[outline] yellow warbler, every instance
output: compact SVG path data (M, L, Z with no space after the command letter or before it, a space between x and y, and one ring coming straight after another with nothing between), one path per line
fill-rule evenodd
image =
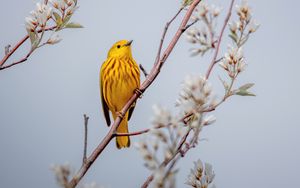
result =
M123 107L129 99L133 94L135 90L139 88L140 84L140 72L138 66L132 56L131 49L131 45L132 41L122 40L115 43L111 48L108 53L106 61L102 64L100 72L100 85L102 104L103 110L107 125L109 126L111 122L110 119L109 111L111 111L113 119L116 119L119 115L123 118L118 128L117 129L117 133L128 133L128 121L130 118L136 104L132 105L128 112L125 114L121 114L120 112ZM130 147L130 141L129 136L118 136L116 139L117 148Z

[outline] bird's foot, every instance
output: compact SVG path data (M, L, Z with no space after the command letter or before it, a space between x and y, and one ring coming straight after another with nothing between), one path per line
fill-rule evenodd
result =
M134 91L134 94L135 92L138 96L139 94L139 98L142 98L143 92L138 88L137 87Z
M125 115L125 114L120 111L115 113L117 114L116 115L122 119L124 119Z

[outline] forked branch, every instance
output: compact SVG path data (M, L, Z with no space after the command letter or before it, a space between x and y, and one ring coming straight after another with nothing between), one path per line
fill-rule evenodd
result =
M27 35L17 43L11 50L7 51L9 53L6 53L6 54L0 62L0 70L6 69L18 64L25 62L32 53L33 51L32 49L22 58L21 59L10 64L5 66L4 65L11 56L20 46L22 46L25 41L29 39L29 35ZM53 27L46 28L43 30L39 30L38 33L40 33L44 31L54 30L57 26L51 26Z
M192 129L188 129L190 130L182 137L177 149L174 155L169 159L162 162L161 165L165 167L171 163L172 164L168 167L173 169L174 164L178 161L180 157L182 157L194 146L197 141L198 140L194 140L199 136L195 133L192 137L188 144L190 146L186 147L182 147L184 146L189 135ZM217 58L221 42L222 37L229 20L231 16L232 8L233 8L234 0L231 0L231 3L226 17L223 25L220 32L215 50L215 52L210 65L207 71L206 75L206 79L208 79L213 68L216 63L220 61L220 59L217 60ZM141 188L147 188L150 184L154 178L154 174L151 174L145 181L142 185ZM207 112L212 111L223 102L227 99L225 97L221 102L215 105L210 107L204 111L202 112ZM191 116L192 114L186 114L186 118Z
M182 34L185 30L187 24L195 8L200 2L202 0L195 0L189 7L177 31L161 57L160 58L160 53L164 39L165 34L168 29L170 22L168 22L165 28L163 35L162 40L157 57L158 57L151 71L144 82L140 85L140 91L143 92L151 85L159 73L162 67L180 38ZM117 117L108 133L87 159L86 161L71 180L67 187L70 188L74 188L86 173L91 166L106 147L108 145L115 135L116 130L119 125L121 121L121 117ZM123 108L121 113L125 114L134 102L139 98L142 93L136 92L129 100ZM173 21L181 11L181 10L176 13L176 15L170 20Z

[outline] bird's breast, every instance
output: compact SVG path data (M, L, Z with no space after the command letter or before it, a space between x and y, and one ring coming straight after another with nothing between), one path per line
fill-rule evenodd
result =
M111 59L103 65L101 72L101 78L103 86L103 94L106 101L110 109L113 110L113 109L118 111L122 108L132 95L135 89L139 87L140 83L140 75L138 67L134 60L129 58L124 58L122 59Z

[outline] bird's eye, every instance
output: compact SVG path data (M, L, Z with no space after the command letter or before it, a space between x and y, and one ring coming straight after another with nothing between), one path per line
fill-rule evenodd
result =
M117 48L120 48L122 46L118 45L117 44Z

